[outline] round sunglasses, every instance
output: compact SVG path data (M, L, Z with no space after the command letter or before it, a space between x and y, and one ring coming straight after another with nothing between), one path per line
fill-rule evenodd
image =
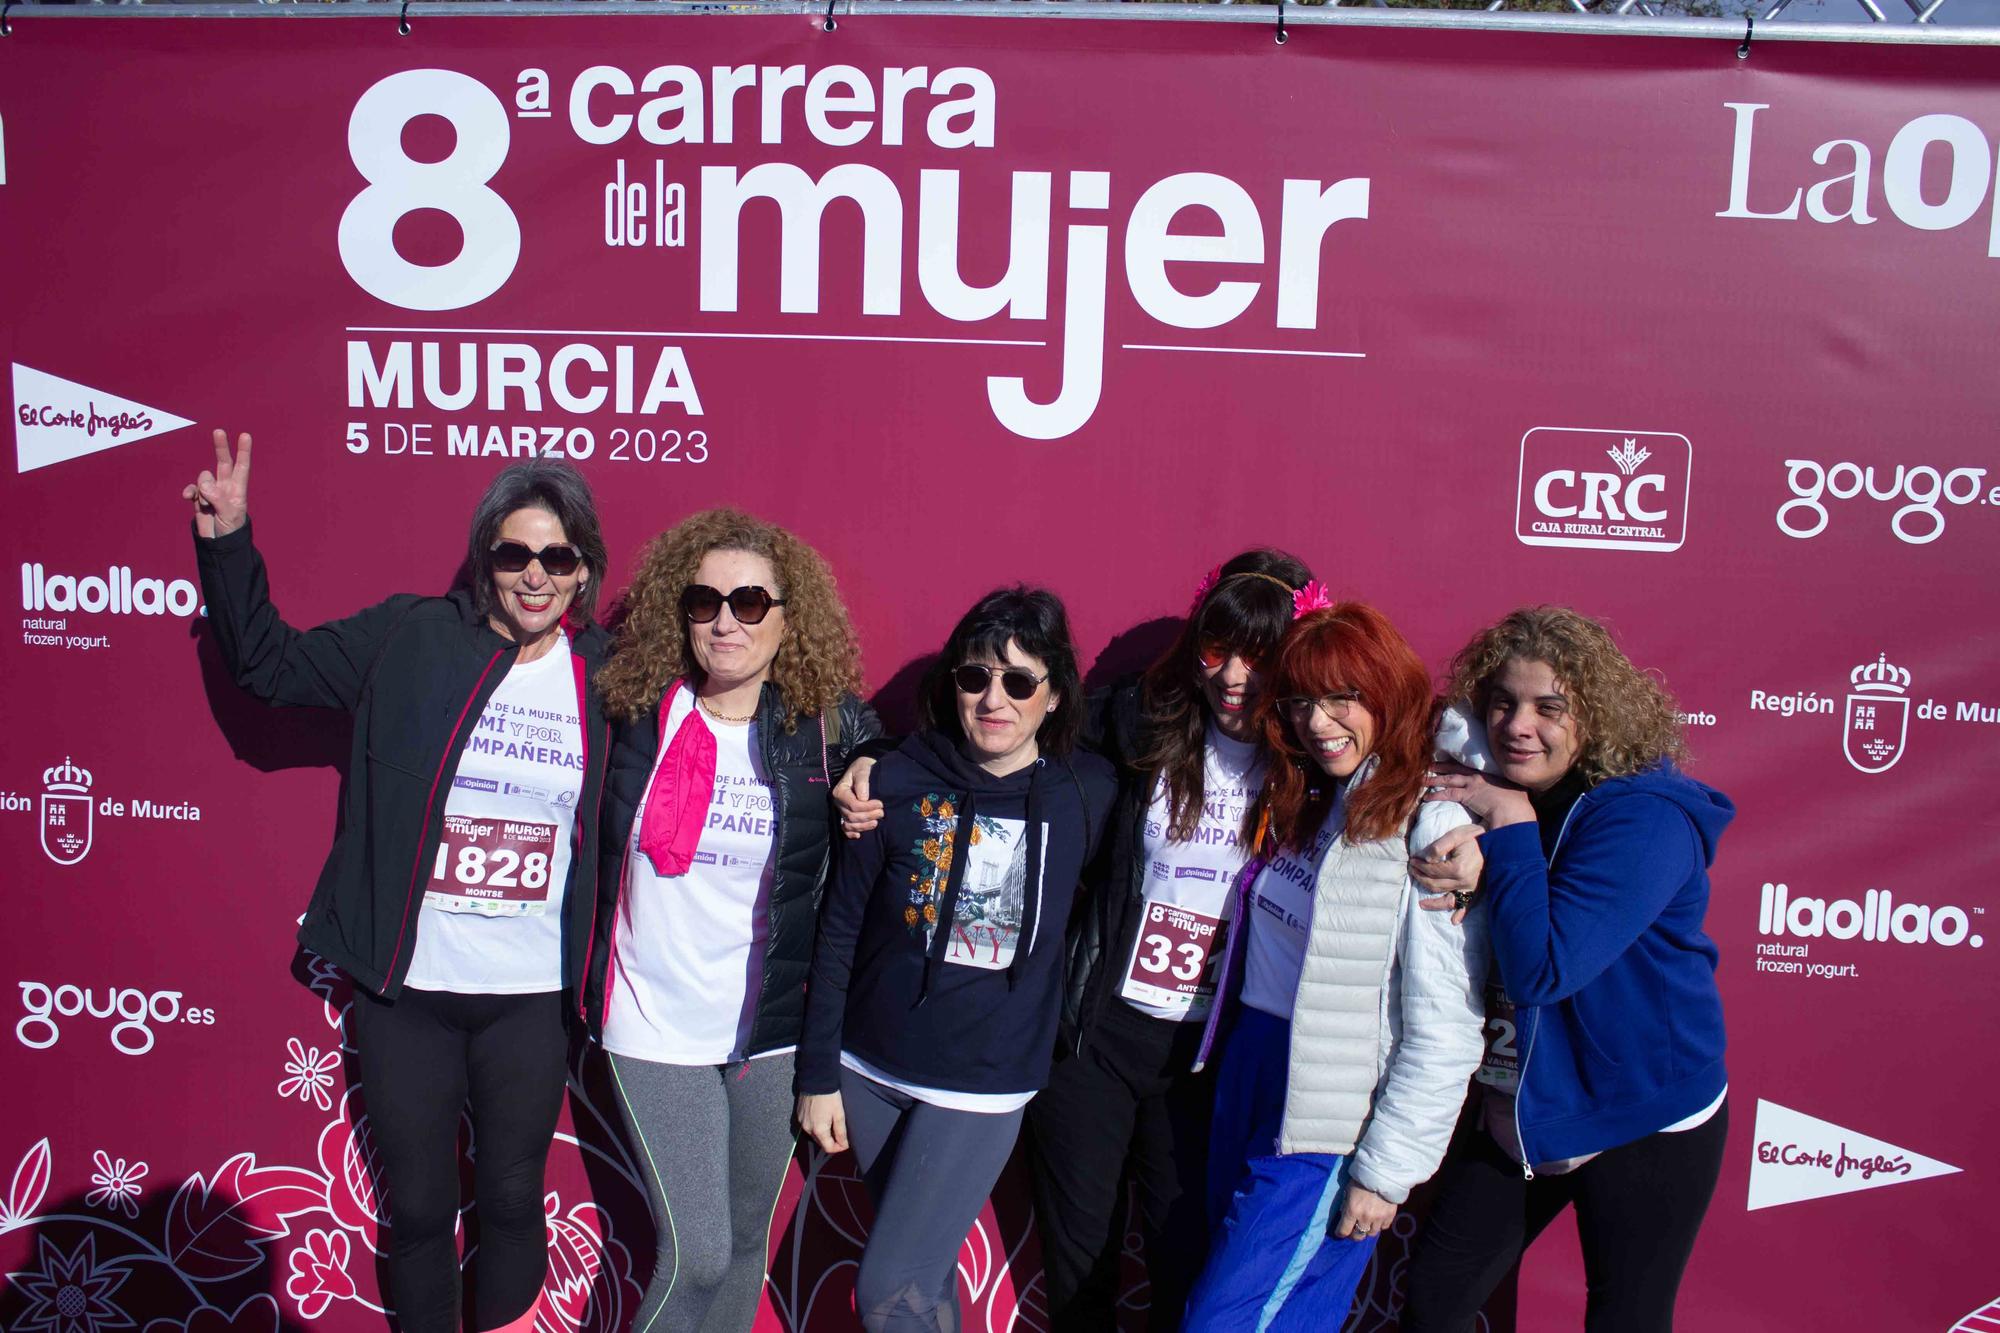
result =
M546 573L553 577L564 577L576 572L583 560L580 549L568 543L553 543L536 551L520 541L502 540L491 545L489 553L493 569L503 573L521 573L532 562L539 562Z
M1032 698L1038 687L1048 679L1047 673L1038 676L1022 667L997 668L979 664L965 664L953 671L953 679L959 692L968 695L984 695L989 688L992 677L997 674L1008 697L1016 701L1024 701Z
M707 624L717 619L725 602L738 623L748 626L762 623L771 608L785 606L786 600L772 597L765 588L755 585L740 586L726 593L708 585L694 584L684 589L680 601L682 613L690 623Z
M1253 670L1262 671L1268 669L1268 657L1252 655L1248 650L1218 638L1205 638L1199 644L1197 650L1197 660L1202 668L1209 670L1217 670L1224 666L1231 656L1242 656Z

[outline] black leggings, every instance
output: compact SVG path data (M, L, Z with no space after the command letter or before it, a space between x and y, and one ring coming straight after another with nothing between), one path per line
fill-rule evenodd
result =
M1445 1166L1439 1197L1418 1234L1401 1325L1403 1333L1466 1333L1484 1302L1526 1248L1565 1207L1574 1203L1587 1281L1587 1333L1671 1333L1677 1289L1717 1181L1727 1134L1727 1102L1707 1122L1687 1132L1660 1132L1604 1152L1573 1172L1525 1179L1522 1166L1505 1155L1484 1130L1473 1131L1466 1149Z
M457 1139L461 1108L470 1111L475 1144L474 1183L480 1233L473 1282L475 1333L508 1325L530 1309L543 1286L547 1255L543 1187L546 1162L564 1092L566 1047L561 993L474 995L404 989L392 1005L357 989L352 1015L364 1102L381 1166L389 1213L389 1294L404 1333L458 1333L459 1267L454 1234L460 1203Z

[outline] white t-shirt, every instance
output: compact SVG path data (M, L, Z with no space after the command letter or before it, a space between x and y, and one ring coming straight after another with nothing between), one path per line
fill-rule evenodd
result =
M1037 1091L998 1093L967 1092L934 1088L898 1079L843 1049L840 1057L843 1067L923 1103L946 1109L992 1114L1004 1114L1024 1107L1037 1095Z
M691 711L716 739L717 763L713 792L692 864L683 876L661 877L639 847L642 818L635 818L627 846L625 883L614 931L615 947L603 1044L612 1053L668 1065L719 1065L744 1058L754 1021L769 932L776 835L775 796L762 757L758 724L721 724L695 709L692 691L676 690L657 761L639 809L642 813L674 736ZM784 1047L759 1054L776 1055L795 1048Z
M488 701L466 743L445 806L443 831L420 912L406 984L417 989L486 994L528 994L562 988L562 908L572 856L576 811L585 769L577 687L566 635L540 659L512 667Z
M1144 1014L1171 1021L1204 1021L1212 1004L1216 981L1213 963L1223 950L1233 896L1230 889L1248 854L1239 839L1246 811L1262 784L1264 769L1256 745L1229 739L1211 725L1205 746L1202 809L1197 827L1185 843L1167 840L1170 811L1166 777L1159 778L1144 818L1143 849L1146 867L1142 921L1126 964L1120 998Z
M1292 1016L1310 930L1313 896L1320 864L1343 828L1345 799L1336 799L1312 844L1304 853L1287 851L1273 858L1259 873L1249 892L1244 984L1240 998L1244 1004L1288 1021Z

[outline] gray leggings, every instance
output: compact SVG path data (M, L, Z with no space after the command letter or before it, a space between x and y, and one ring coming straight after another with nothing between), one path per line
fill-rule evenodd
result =
M856 1278L856 1308L866 1333L958 1333L962 1320L957 1294L957 1256L1018 1138L1023 1112L987 1113L947 1109L923 1103L845 1068L840 1073L843 1108L850 1141L876 1212Z
M610 1054L610 1063L621 1109L645 1180L657 1238L654 1272L629 1333L748 1333L757 1316L767 1261L769 1224L793 1151L793 1056L786 1054L718 1066L676 1066Z

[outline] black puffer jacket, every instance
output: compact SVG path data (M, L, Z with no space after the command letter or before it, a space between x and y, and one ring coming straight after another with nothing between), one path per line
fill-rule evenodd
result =
M1072 915L1067 938L1068 960L1058 1041L1059 1052L1068 1055L1080 1054L1105 1004L1116 1001L1116 965L1105 967L1105 958L1129 958L1143 914L1145 858L1143 854L1144 822L1157 774L1134 769L1141 739L1140 685L1132 680L1096 692L1089 701L1082 744L1112 762L1119 780L1116 802L1098 853L1086 875L1086 889Z
M837 704L838 724L823 731L819 717L800 716L795 732L785 733L779 692L767 682L756 713L763 761L774 791L776 863L769 908L771 923L747 1054L754 1055L796 1044L803 1024L805 985L813 948L819 903L828 875L833 819L829 793L858 749L882 733L875 711L850 695ZM599 871L598 935L587 970L586 1013L592 1036L600 1040L608 997L607 976L625 876L625 854L661 745L662 709L657 704L636 720L615 723L603 823ZM662 940L655 947L672 948L675 942Z
M349 617L302 631L285 624L272 604L266 571L247 524L228 535L195 541L210 630L237 685L269 704L332 707L353 713L352 751L335 838L298 935L300 943L385 999L396 999L408 969L422 895L441 832L447 800L467 738L518 655L518 646L493 631L462 590L445 597L399 595ZM562 925L564 987L576 987L596 925L599 810L611 734L595 690L583 687L608 654L609 636L595 625L570 637L584 702L584 769Z

